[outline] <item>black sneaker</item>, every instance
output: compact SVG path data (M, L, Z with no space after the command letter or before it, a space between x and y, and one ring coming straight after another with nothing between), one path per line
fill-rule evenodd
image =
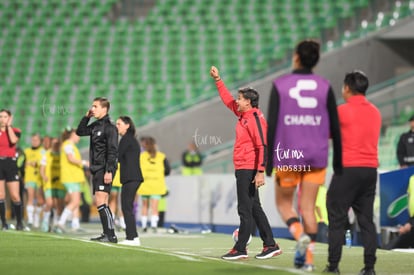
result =
M169 229L169 232L172 233L179 233L179 230L175 225L171 225Z
M98 241L101 242L113 243L117 243L118 241L116 236L115 235L113 236L104 235L104 237L99 239Z
M106 235L102 233L100 236L89 239L92 241L100 241L106 237Z
M340 274L340 272L338 268L336 266L335 268L331 267L328 264L322 272L324 273L339 274Z
M360 271L359 275L376 275L375 270L372 268L364 268Z
M7 223L3 223L5 224L2 224L2 230L4 231L9 230L9 227Z
M277 256L283 253L282 252L282 251L277 244L274 246L265 246L260 254L258 254L254 257L257 259L268 259L272 257Z
M19 231L23 231L24 229L24 228L23 224L19 223L16 225L16 230Z
M242 252L235 249L232 249L226 254L221 257L222 259L229 260L247 259L248 257L247 253L246 251Z

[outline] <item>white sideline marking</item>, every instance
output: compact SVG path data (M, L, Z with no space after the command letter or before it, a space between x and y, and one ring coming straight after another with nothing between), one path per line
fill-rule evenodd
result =
M27 235L38 236L47 236L58 239L65 239L83 242L96 244L119 249L145 251L143 252L176 257L185 260L189 261L202 262L205 260L225 262L229 264L243 265L261 268L263 269L272 270L286 271L290 272L294 274L303 274L303 271L297 269L291 268L284 268L268 265L255 264L239 261L227 261L220 258L213 257L178 251L176 252L170 252L160 251L150 247L141 246L133 247L129 247L121 245L109 243L105 243L93 241L61 235L48 234L42 233L39 234L35 232L23 232ZM12 231L8 230L7 232L16 234L20 234L20 232Z
M303 271L297 269L289 268L284 268L268 265L253 264L241 261L227 261L220 258L205 256L203 256L195 254L183 252L175 252L178 254L188 255L196 257L200 257L205 259L217 261L230 263L235 264L244 265L262 268L264 269L275 270L284 271L288 271L295 274L303 274Z
M392 249L392 251L400 252L409 253L414 253L414 249Z
M180 255L176 253L159 251L157 250L152 250L151 248L142 246L132 247L128 247L126 246L109 243L105 243L88 240L76 238L60 235L55 235L51 234L49 235L41 234L37 234L34 232L25 232L26 235L39 236L47 236L58 239L66 239L83 242L96 244L115 248L119 249L134 250L139 250L151 253L163 255L172 256L180 258L184 260L200 262L203 260L192 257L187 256L189 255ZM18 234L20 233L18 232L12 232ZM13 231L8 231L11 232Z

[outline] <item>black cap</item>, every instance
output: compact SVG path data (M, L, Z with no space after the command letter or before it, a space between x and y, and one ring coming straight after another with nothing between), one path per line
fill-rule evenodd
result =
M412 115L409 119L408 121L414 121L414 115Z

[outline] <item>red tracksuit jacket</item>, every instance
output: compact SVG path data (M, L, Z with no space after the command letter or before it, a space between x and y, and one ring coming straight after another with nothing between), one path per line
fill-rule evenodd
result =
M233 162L236 170L245 169L264 171L266 166L265 159L266 150L267 124L263 114L258 108L252 108L251 110L244 112L237 111L237 106L236 101L226 87L223 81L220 80L216 82L216 86L223 103L239 118L236 127L236 136L233 154ZM262 138L261 136L254 112L257 114L262 131Z

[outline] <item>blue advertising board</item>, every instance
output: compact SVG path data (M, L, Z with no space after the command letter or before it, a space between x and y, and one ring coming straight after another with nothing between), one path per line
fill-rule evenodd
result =
M380 174L380 226L395 226L399 224L405 224L409 218L408 207L408 201L407 190L410 177L414 174L414 167L410 167Z

